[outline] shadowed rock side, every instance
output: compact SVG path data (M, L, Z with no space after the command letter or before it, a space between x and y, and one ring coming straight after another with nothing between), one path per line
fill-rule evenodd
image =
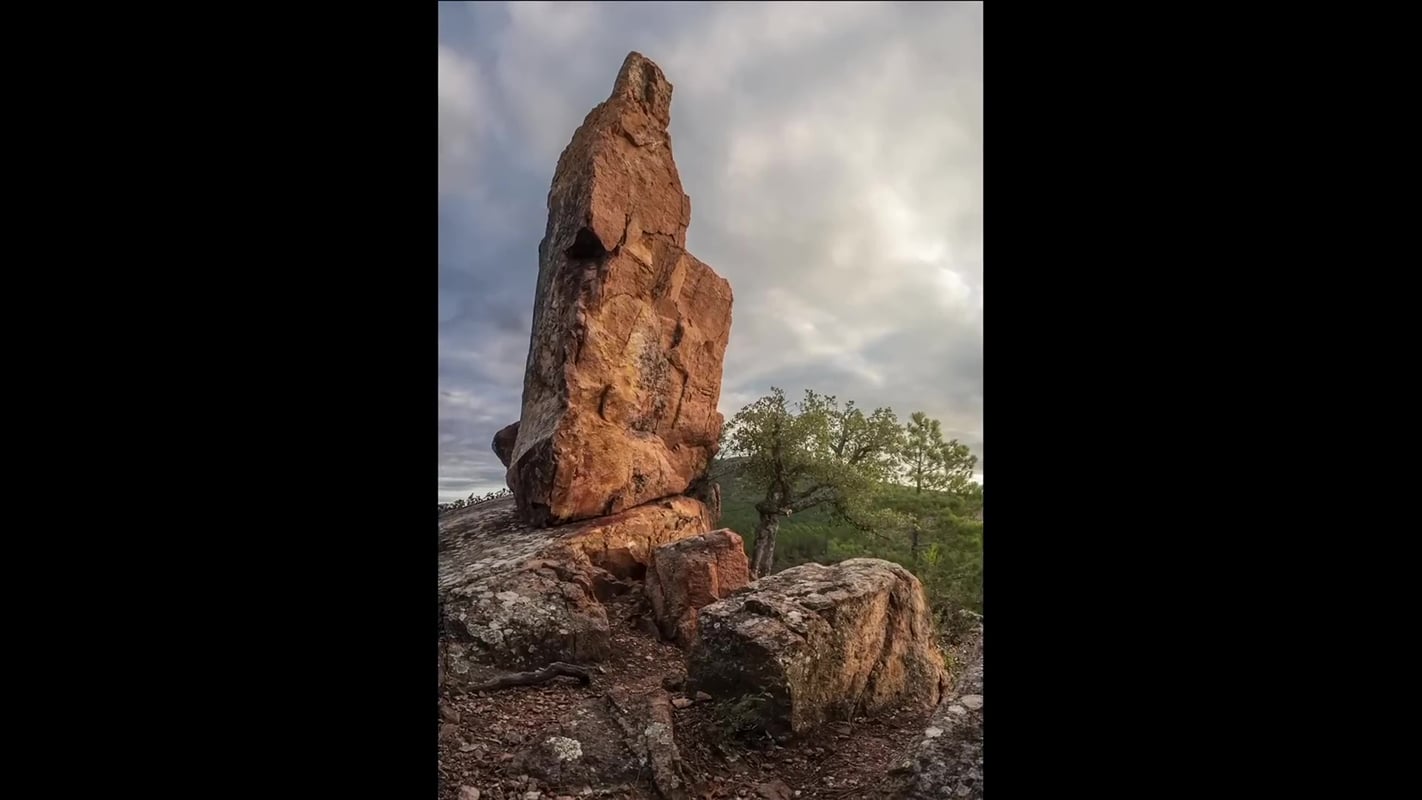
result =
M643 578L655 548L670 541L706 532L710 523L704 507L692 498L678 497L644 505L613 516L549 529L529 527L518 519L512 498L484 503L440 518L439 586L443 627L447 638L443 676L454 684L487 676L476 664L512 669L538 668L555 661L585 663L606 657L608 643L608 619L602 603Z
M549 525L610 514L656 499L682 493L702 474L715 451L723 420L717 409L731 318L732 291L726 281L684 250L691 209L672 157L668 128L672 88L656 65L634 52L623 63L610 98L590 112L559 160L548 197L549 218L540 247L532 330L519 427L507 476L523 519L533 525Z
M688 656L688 685L735 704L737 716L756 718L760 726L776 736L804 733L830 720L844 720L908 703L928 708L937 703L946 677L942 655L936 646L928 603L918 579L902 567L887 561L860 558L834 565L804 564L761 579L699 611L698 636Z
M519 428L519 422L515 421L497 432L492 441L492 449L504 467L509 467Z

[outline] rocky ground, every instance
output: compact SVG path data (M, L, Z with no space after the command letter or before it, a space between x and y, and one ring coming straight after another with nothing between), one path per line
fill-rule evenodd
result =
M588 687L566 677L539 686L515 687L478 695L442 697L439 750L441 779L440 800L469 800L477 789L480 800L551 800L561 797L658 798L650 765L640 766L615 727L608 725L604 736L589 736L586 726L606 723L569 721L591 709L596 717L607 707L609 690L635 695L671 686L673 733L691 799L754 797L761 800L900 797L901 789L884 776L903 763L923 737L931 712L927 710L883 714L875 719L831 724L802 740L781 745L767 739L748 741L725 734L726 724L714 715L712 706L681 694L675 680L685 674L684 652L642 626L644 606L633 594L611 602L612 656L596 668ZM604 752L583 754L582 760L612 779L586 788L575 778L556 783L529 773L547 774L550 756L539 757L539 744L570 725L584 724L579 741L605 745Z

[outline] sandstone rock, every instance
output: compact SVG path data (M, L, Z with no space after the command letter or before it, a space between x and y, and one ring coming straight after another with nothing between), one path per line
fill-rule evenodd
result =
M549 219L540 247L532 330L519 427L507 477L524 519L534 525L556 524L610 514L683 491L702 474L716 450L723 419L717 411L732 302L730 284L684 250L691 209L672 157L668 128L672 88L656 65L634 52L623 63L610 97L590 112L560 157L548 196Z
M478 788L467 786L461 786L459 791L458 800L480 800L481 796L481 792Z
M497 432L492 441L492 447L497 457L505 467L509 467L519 428L519 422L515 421Z
M697 631L697 613L699 609L728 595L749 583L749 565L742 538L730 529L720 529L708 533L671 542L654 551L652 564L646 575L645 590L663 637L685 647L689 646Z
M693 499L678 497L644 505L613 516L551 528L533 528L519 521L512 498L491 501L445 514L440 519L439 591L443 626L449 639L445 647L444 680L453 685L493 677L475 666L484 665L517 670L538 669L554 661L589 662L606 657L610 630L603 602L627 586L622 580L642 578L655 548L670 541L706 532L709 524L704 506Z
M906 703L927 708L937 703L945 677L943 658L936 645L927 602L918 579L898 565L875 559L851 559L836 565L805 564L761 579L726 598L700 610L699 635L688 657L689 686L712 693L721 704L732 703L738 716L754 718L758 726L776 735L800 734L828 721L868 715Z

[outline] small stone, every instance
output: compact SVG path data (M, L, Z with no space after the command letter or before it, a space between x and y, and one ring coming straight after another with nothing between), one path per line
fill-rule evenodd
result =
M683 687L685 680L685 675L681 673L669 673L662 678L662 687L668 691L678 691Z
M458 800L480 800L481 794L480 789L470 786L461 786L459 791Z
M442 723L439 728L438 739L441 741L451 740L458 736L458 726L452 723Z
M539 800L542 796L541 791L534 790L526 792L523 796L523 800Z
M694 704L692 700L684 697L678 697L671 700L672 705L678 709L684 709L689 707Z
M638 631L654 638L660 638L661 634L655 621L646 615L638 617L635 626ZM649 655L648 660L652 660Z
M972 710L977 710L983 707L983 695L966 695L960 698L958 702Z
M459 723L461 718L457 709L447 702L439 702L439 711L440 717L451 723Z
M967 714L967 710L963 705L954 704L947 707L947 712L957 716L963 716Z
M756 788L758 795L761 800L790 800L792 796L790 788L782 781L777 779L764 783L758 784Z
M695 695L695 699L699 702L708 702L713 699L711 695L703 691L697 691Z
M942 735L944 731L940 728L936 727L929 727L925 732L925 737L931 739L936 738Z

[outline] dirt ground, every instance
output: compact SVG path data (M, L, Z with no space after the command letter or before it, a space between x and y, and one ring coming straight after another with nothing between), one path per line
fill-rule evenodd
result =
M594 787L590 794L565 786L551 786L527 775L518 754L568 723L573 709L594 706L613 686L639 692L665 687L664 678L685 675L684 652L636 625L639 610L632 600L620 599L608 605L614 638L611 658L594 668L592 684L584 687L574 679L559 677L544 685L511 688L472 696L441 697L439 754L440 800L460 800L461 787L478 788L480 800L556 800L563 797L599 797L632 800L658 799L648 774L635 774L621 785ZM927 708L893 713L874 719L835 723L806 738L781 745L767 739L748 741L725 735L715 719L713 703L695 702L673 712L675 740L691 787L690 797L702 800L743 797L758 800L823 800L843 798L887 799L890 795L886 775L919 739L931 713ZM674 700L686 697L676 689L669 692Z

